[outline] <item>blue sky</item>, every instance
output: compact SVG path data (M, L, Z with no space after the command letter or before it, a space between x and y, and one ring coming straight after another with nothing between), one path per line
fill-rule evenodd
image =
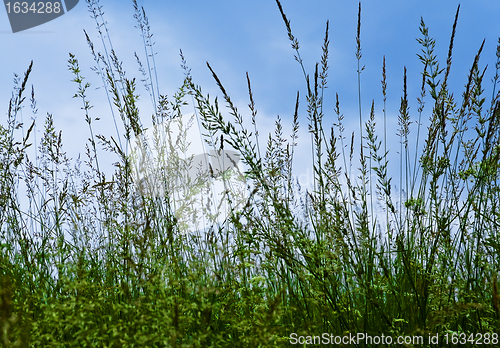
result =
M277 114L281 116L288 130L293 111L296 92L300 90L302 96L300 113L301 129L300 155L305 164L310 159L308 137L304 79L287 37L286 30L274 0L232 1L227 0L207 1L192 0L180 1L160 1L145 0L137 2L145 7L154 36L160 92L172 96L182 83L183 73L180 67L179 49L183 50L195 82L213 96L220 94L206 66L209 61L242 113L249 116L245 72L250 74L262 132L270 131ZM32 59L35 66L29 83L34 85L39 109L37 129L41 132L45 113L52 112L57 128L63 130L63 142L71 158L84 151L83 144L89 135L80 100L71 98L77 89L67 68L68 53L73 53L79 59L83 74L92 85L89 95L93 116L102 118L95 126L95 133L115 135L107 102L100 86L100 80L90 69L93 63L83 32L87 31L95 43L97 50L101 50L94 22L89 16L85 0L67 14L41 26L15 34L11 33L6 12L0 10L0 37L2 48L0 78L0 104L3 108L1 123L5 125L5 117L12 88L13 73L22 75ZM454 16L459 1L373 1L362 1L362 23L361 27L362 63L366 68L362 74L362 108L365 121L373 98L375 102L379 131L381 126L382 104L381 81L382 56L386 55L388 84L388 103L389 133L396 133L399 103L402 93L403 66L407 66L411 117L415 120L422 67L416 55L420 50L418 43L420 18L423 17L437 43L436 53L444 68ZM303 1L281 0L284 10L291 22L293 32L299 41L306 68L312 75L315 63L320 59L326 20L330 20L330 67L325 122L334 122L333 104L335 93L339 94L341 111L345 114L347 132L358 131L357 86L355 48L358 2L318 0ZM487 99L491 96L491 78L494 73L496 47L500 33L500 2L493 0L462 1L457 29L450 83L451 88L458 97L463 91L469 69L482 40L487 39L481 61L482 66L488 64L484 87ZM132 1L101 0L114 47L129 76L140 78L133 54L145 55L139 31L134 26ZM146 92L140 89L142 96L140 107L145 126L149 122L152 110ZM27 124L31 114L27 103L22 116Z

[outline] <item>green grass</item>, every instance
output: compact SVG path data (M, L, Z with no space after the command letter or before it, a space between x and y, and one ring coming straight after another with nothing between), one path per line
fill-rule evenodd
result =
M418 346L453 347L452 338L471 338L500 333L498 274L500 267L499 210L500 102L496 88L500 58L499 44L491 102L487 105L483 87L484 70L478 64L483 45L472 62L464 92L459 99L450 93L448 84L457 14L444 69L434 57L435 43L422 19L420 29L421 59L423 70L414 152L408 138L412 116L409 112L405 69L399 117L399 185L403 190L394 195L387 159L386 80L385 59L382 69L382 91L384 99L383 130L376 130L374 106L366 122L360 109L360 130L346 137L337 95L334 125L324 121L328 67L328 22L320 61L309 75L300 56L299 43L280 3L276 1L305 80L308 122L313 156L314 187L304 198L293 179L300 98L298 92L291 137L284 136L280 118L265 145L257 136L258 118L248 77L249 110L240 114L213 68L208 65L227 105L227 114L197 86L181 53L185 82L171 99L159 92L149 27L145 13L136 7L136 16L143 36L147 62L141 72L156 111L153 124L179 115L185 102L192 97L208 140L220 147L230 145L239 152L246 167L251 196L243 209L233 213L228 221L204 233L181 233L169 197L146 198L138 194L131 179L131 165L121 141L143 133L135 81L126 76L109 42L102 41L107 50L103 55L95 51L90 36L86 36L109 98L114 117L119 116L126 132L116 138L94 134L91 104L86 93L89 87L73 54L68 61L89 129L90 138L83 163L70 161L64 153L61 133L57 132L51 116L45 117L43 139L34 139L35 121L28 128L18 122L18 112L29 101L36 117L35 93L25 98L31 65L23 78L17 78L6 127L0 126L0 345L7 347L252 347L289 346L294 332L297 336L367 334L374 336L440 335L440 344ZM98 159L101 147L117 156L113 177L105 177ZM359 91L362 83L360 16L358 16L357 53ZM104 22L95 1L87 1L98 25ZM31 144L38 146L35 164L26 155ZM427 109L430 116L426 137L421 120ZM359 169L353 173L354 155L359 145ZM21 209L19 196L27 194L29 206ZM483 347L476 341L466 340L463 347ZM253 130L244 127L243 117L251 119ZM20 192L20 180L25 182L27 192ZM499 336L488 336L492 347ZM358 347L378 346L359 341ZM383 206L384 213L376 213L377 205Z

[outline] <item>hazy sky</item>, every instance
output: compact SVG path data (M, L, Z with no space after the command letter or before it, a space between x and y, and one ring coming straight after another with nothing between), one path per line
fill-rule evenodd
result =
M220 94L206 66L209 61L242 113L249 119L245 72L249 73L257 107L261 132L270 130L278 113L288 129L293 112L296 92L301 91L300 115L302 140L300 154L303 161L298 167L302 172L309 157L304 76L295 58L275 0L230 1L226 0L204 1L195 0L175 1L137 1L145 7L154 37L160 92L171 96L183 82L183 72L180 66L179 49L183 50L195 82L213 97ZM82 74L93 85L87 94L93 107L91 115L102 119L94 124L96 133L115 136L108 105L100 83L100 79L90 69L94 64L83 33L85 28L99 51L103 50L93 20L88 14L86 1L81 2L69 13L46 24L15 34L11 32L6 11L0 10L1 69L0 74L0 104L3 109L1 121L4 125L15 72L21 76L33 59L34 65L30 81L34 86L39 110L37 130L41 132L46 112L52 112L57 129L63 129L63 142L71 158L84 151L83 144L89 135L80 100L72 98L77 88L67 67L68 54L73 52L79 60ZM430 30L430 36L436 39L436 54L444 68L454 16L459 1L430 1L372 0L362 2L362 23L361 28L362 64L367 67L362 74L362 108L365 121L373 98L376 106L378 126L381 126L382 96L380 85L383 55L387 63L389 133L396 133L399 104L402 93L403 66L408 67L408 86L411 116L415 119L422 67L416 55L420 50L418 43L420 18L423 17ZM335 93L339 94L341 111L345 114L347 131L358 130L357 83L355 49L358 1L299 0L281 0L284 10L291 22L293 32L299 41L306 68L313 75L314 64L320 59L326 21L330 19L330 67L325 120L328 124L334 121L333 104ZM488 106L491 96L491 78L494 73L496 47L500 33L500 2L493 0L462 1L456 36L450 85L458 98L463 91L468 72L482 40L486 39L480 66L489 65L484 85ZM141 78L133 54L135 50L144 59L142 39L136 26L132 1L101 0L113 45L129 76ZM139 84L142 96L140 105L144 125L150 124L151 105L143 87ZM32 115L27 103L22 115L26 124ZM394 154L399 145L390 143Z

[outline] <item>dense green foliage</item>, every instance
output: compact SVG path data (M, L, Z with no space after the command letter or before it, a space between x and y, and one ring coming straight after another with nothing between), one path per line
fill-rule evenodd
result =
M290 335L345 335L361 333L390 336L407 335L500 333L500 314L497 275L500 270L499 213L500 100L495 89L499 74L494 77L493 98L488 108L483 97L483 71L479 66L480 49L472 65L465 90L459 103L447 88L455 30L453 30L446 67L442 70L433 52L435 43L422 20L421 35L423 74L417 124L419 131L426 100L432 104L431 120L420 157L410 158L408 96L405 76L399 119L401 186L407 189L395 195L388 172L385 121L382 141L376 136L374 107L365 123L360 112L359 147L359 171L353 174L355 139L345 135L337 96L335 125L324 121L323 104L328 72L328 23L321 58L311 78L307 75L289 22L278 2L295 53L306 79L307 111L313 151L314 189L303 196L293 179L294 152L298 129L299 99L298 93L291 138L284 137L280 118L262 154L256 130L258 118L248 78L249 114L255 128L252 132L243 126L243 118L210 65L229 111L227 118L195 82L182 56L186 76L184 84L172 99L160 94L154 82L154 54L147 54L148 68L143 68L144 80L157 111L153 123L179 115L186 99L192 97L208 138L221 147L221 141L238 150L246 167L251 192L247 205L227 221L204 232L180 233L168 197L146 198L134 191L129 160L118 140L94 134L91 105L85 92L89 87L81 73L76 56L70 55L69 64L90 132L84 164L70 162L63 150L61 133L57 132L50 114L46 118L35 164L25 155L33 141L35 121L18 141L22 126L16 118L24 103L30 67L23 78L18 78L8 112L8 124L0 127L0 346L11 347L265 347L290 345ZM114 52L100 55L87 35L89 46L113 104L111 109L122 118L126 140L142 132L134 80L126 77ZM115 174L107 178L99 167L99 147L116 154ZM146 14L137 8L136 15L147 52L153 52ZM30 207L25 209L19 204L19 181L25 182ZM102 19L96 2L88 1L97 22ZM358 17L357 60L362 60ZM385 99L386 83L384 63L382 90ZM31 108L36 113L34 93L30 94ZM381 214L374 211L376 205L384 208ZM482 346L469 341L462 346ZM500 69L500 47L496 69ZM437 346L453 346L442 341Z

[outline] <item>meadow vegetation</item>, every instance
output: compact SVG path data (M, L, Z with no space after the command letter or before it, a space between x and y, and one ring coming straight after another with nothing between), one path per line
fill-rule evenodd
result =
M248 77L249 110L239 111L213 68L208 64L227 108L223 108L197 85L181 52L185 81L171 98L159 92L150 27L145 13L134 1L136 18L144 40L145 62L137 58L144 83L155 108L154 124L174 118L191 99L208 140L218 149L228 145L238 151L245 166L250 195L245 206L206 231L181 232L169 196L145 197L133 187L130 159L125 150L125 141L144 132L137 102L136 80L126 75L110 41L99 3L86 1L96 21L103 52L96 50L90 35L86 35L95 66L110 101L110 116L123 123L124 134L105 136L96 133L87 83L76 56L70 54L68 65L89 131L83 162L67 158L63 146L64 136L58 132L50 114L44 118L42 139L36 139L37 121L24 126L17 117L28 103L35 119L37 111L35 96L27 85L32 66L16 82L6 125L0 126L0 346L7 347L256 347L289 346L291 333L304 336L330 333L338 336L361 333L388 336L450 334L450 342L431 346L452 347L451 334L484 334L500 333L500 303L497 276L500 270L499 212L500 104L497 86L500 63L500 40L490 102L484 95L484 68L479 65L482 44L467 74L467 83L461 96L451 94L448 86L458 9L444 69L434 55L435 43L422 19L420 27L422 77L417 115L410 115L405 71L398 122L400 183L403 189L396 193L388 169L385 62L381 69L384 123L375 125L375 108L367 115L359 113L359 131L346 135L339 98L326 93L329 64L329 35L327 22L321 57L310 75L300 55L299 42L279 1L278 5L299 67L304 73L305 108L296 99L291 136L285 134L279 117L273 135L258 138L258 115ZM307 114L313 157L314 186L306 192L293 179L299 113ZM116 157L113 176L103 174L99 153L106 149ZM358 15L357 50L359 89L362 71L360 19ZM325 98L336 98L334 114L323 108ZM410 128L419 133L414 149L408 140ZM37 158L27 156L29 146L37 147ZM20 205L20 195L28 195L28 206ZM253 130L244 126L243 118L252 120ZM483 346L469 339L463 347ZM430 116L428 128L422 127L426 113ZM361 342L352 346L377 346ZM374 212L379 205L384 213Z

